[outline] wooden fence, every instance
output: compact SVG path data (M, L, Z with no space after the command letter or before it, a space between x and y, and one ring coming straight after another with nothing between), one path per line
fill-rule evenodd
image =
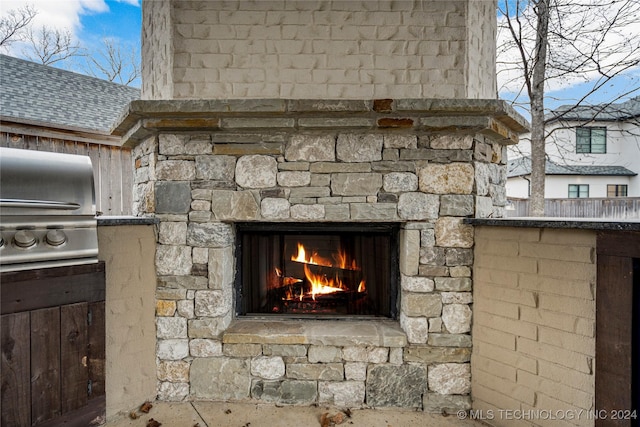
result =
M23 135L1 132L0 137L0 146L4 147L84 155L89 156L93 165L96 196L96 210L106 216L130 215L132 211L133 168L130 149L116 146L51 138L39 136Z
M599 198L545 199L545 217L602 218L621 220L628 219L640 219L640 198L632 197L627 198ZM529 216L529 199L509 199L509 204L506 210L506 217L525 217Z

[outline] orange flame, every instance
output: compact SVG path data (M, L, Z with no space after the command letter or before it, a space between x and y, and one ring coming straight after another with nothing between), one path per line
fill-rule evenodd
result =
M326 277L326 276L315 274L311 272L307 264L304 265L304 270L306 278L308 279L312 286L311 293L314 300L316 294L326 294L343 291L342 287L344 286L340 280Z

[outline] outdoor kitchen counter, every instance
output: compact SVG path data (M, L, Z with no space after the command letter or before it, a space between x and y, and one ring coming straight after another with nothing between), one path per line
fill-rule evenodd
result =
M134 225L154 225L159 223L159 219L152 217L145 217L123 216L106 216L102 217L97 217L97 226L111 226Z
M552 228L575 229L593 230L614 231L640 231L640 219L619 220L592 218L558 218L544 217L540 218L530 217L519 217L517 218L502 218L498 219L486 218L467 218L463 220L463 223L478 226L495 226L510 227L533 228Z

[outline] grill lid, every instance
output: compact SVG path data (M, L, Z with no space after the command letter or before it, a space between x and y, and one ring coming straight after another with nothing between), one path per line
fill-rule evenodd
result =
M90 159L86 156L7 148L0 148L0 215L84 215L95 216L96 211L93 172Z

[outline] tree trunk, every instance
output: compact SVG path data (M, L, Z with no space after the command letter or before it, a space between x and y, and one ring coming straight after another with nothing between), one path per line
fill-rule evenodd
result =
M537 217L544 216L545 172L546 155L545 148L544 105L544 90L547 54L549 11L549 0L536 0L535 5L537 20L536 51L535 62L532 71L531 84L529 94L531 110L531 155L532 169L530 186L531 190L530 199L530 210L529 215Z

